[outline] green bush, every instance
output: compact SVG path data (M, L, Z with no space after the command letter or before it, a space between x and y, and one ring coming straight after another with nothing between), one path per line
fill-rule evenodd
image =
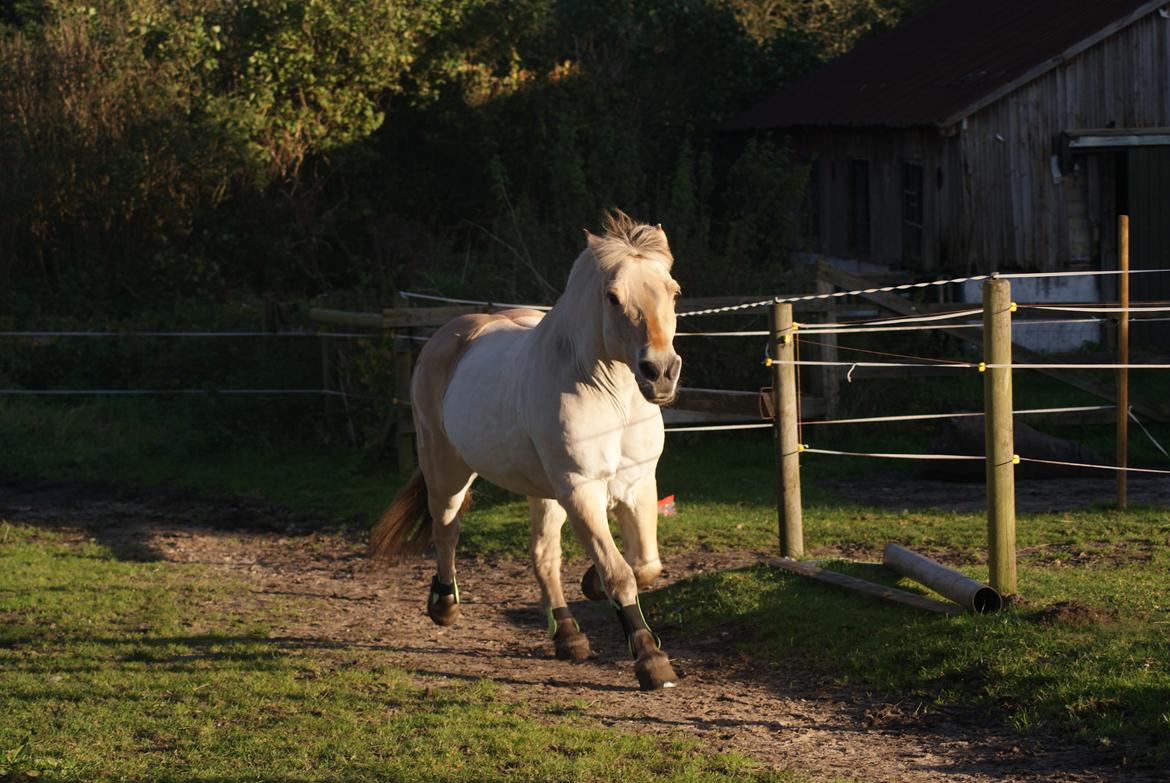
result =
M133 295L145 288L171 295L216 287L220 280L265 283L254 271L228 268L221 248L232 243L238 231L256 227L253 211L271 218L273 201L286 223L297 213L278 207L293 196L303 161L365 138L384 121L380 103L411 63L420 31L440 23L440 2L385 5L374 1L235 0L94 0L93 6L48 0L24 12L0 41L0 163L7 173L0 184L3 231L0 235L0 277L17 281L35 276L57 290L73 282L77 269L100 268L99 286ZM279 236L279 226L267 226L268 236Z
M640 218L664 223L680 258L679 273L689 294L730 293L727 285L771 287L800 241L796 227L805 167L775 144L721 133L720 124L773 89L928 0L851 0L839 3L677 0L575 2L474 0L179 0L25 0L0 5L0 283L8 297L32 295L57 312L68 312L78 296L131 312L144 302L245 290L301 296L347 290L381 304L399 287L412 286L495 299L552 298L581 245L581 227L596 227L602 210L617 205Z

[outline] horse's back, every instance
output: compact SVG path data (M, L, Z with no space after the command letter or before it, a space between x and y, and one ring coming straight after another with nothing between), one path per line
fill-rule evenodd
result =
M527 309L514 309L491 314L469 314L457 317L446 323L429 339L420 352L412 381L412 394L416 386L424 397L418 401L435 396L441 397L461 358L473 342L487 334L500 329L528 329L538 323L544 314L538 311Z

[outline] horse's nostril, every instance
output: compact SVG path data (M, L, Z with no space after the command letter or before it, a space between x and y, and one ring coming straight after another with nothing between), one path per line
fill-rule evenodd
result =
M681 357L676 356L666 369L664 373L667 379L673 382L678 380L682 365Z
M638 366L641 373L646 379L652 382L656 381L659 377L660 373L658 367L653 363L647 360L640 361Z

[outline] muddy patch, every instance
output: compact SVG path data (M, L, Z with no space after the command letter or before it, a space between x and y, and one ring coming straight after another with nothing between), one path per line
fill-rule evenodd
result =
M1032 621L1042 625L1096 626L1111 623L1116 619L1112 614L1105 610L1093 607L1077 601L1063 601L1049 605L1029 616Z

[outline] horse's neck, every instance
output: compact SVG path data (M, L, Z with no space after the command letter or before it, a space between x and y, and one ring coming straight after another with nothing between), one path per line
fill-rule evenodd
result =
M561 302L548 313L538 326L543 340L555 357L555 361L559 366L568 370L577 381L620 395L627 389L635 384L633 373L625 363L607 356L600 324L595 322L595 317L581 318L577 308L571 307L558 312Z
M576 262L566 291L537 327L548 350L553 353L558 364L573 374L573 380L612 396L619 401L626 398L631 388L636 386L634 375L624 361L607 356L604 343L599 304L602 298L600 273L584 265L594 262L583 254Z

